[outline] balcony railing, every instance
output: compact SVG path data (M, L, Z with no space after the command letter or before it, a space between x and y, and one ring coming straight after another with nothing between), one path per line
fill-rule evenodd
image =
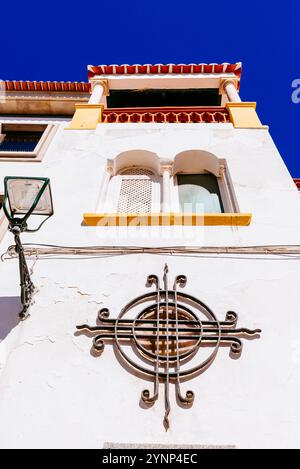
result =
M116 108L106 109L103 111L102 120L103 123L182 123L231 123L227 109L223 107L215 106L217 107L184 107L176 108L172 107L168 108Z

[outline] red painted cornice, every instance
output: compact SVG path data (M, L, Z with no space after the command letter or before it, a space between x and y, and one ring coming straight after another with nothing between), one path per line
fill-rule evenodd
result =
M96 66L90 65L88 67L88 77L91 78L97 75L122 75L145 74L151 75L156 74L197 74L201 73L208 74L233 73L240 78L242 70L242 65L240 62L233 64L226 63L218 64L203 64L205 63L197 64L154 64L156 65L146 64L142 65L138 64L130 65L126 64L120 65L100 65Z
M300 178L295 178L293 179L295 184L299 191L300 191Z
M85 82L68 82L58 81L23 81L9 80L5 80L0 82L0 90L3 91L35 92L60 92L67 93L65 92L80 93L89 93L90 89L90 84Z

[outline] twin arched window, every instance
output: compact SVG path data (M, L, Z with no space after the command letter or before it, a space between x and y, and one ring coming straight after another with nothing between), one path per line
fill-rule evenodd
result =
M181 212L190 213L220 213L224 212L231 213L239 211L230 179L226 166L226 161L209 152L197 149L184 151L177 154L173 160L161 160L156 153L144 150L132 150L121 153L113 159L107 161L107 171L102 189L100 212L113 213L167 213L172 212L177 213Z
M164 194L166 193L165 180L151 169L135 166L124 169L110 179L106 200L106 211L122 213L156 213L161 211L161 206L164 201ZM215 175L208 173L191 174L189 173L179 173L169 178L167 192L169 192L169 212L204 213L222 213L224 210L218 179Z

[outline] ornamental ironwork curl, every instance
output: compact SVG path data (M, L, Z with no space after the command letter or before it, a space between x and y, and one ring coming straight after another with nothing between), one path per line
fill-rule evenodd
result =
M219 321L211 309L201 301L193 296L181 291L186 286L187 280L186 275L177 275L172 289L169 288L168 273L168 266L165 264L162 287L158 275L149 275L147 279L147 285L156 289L131 300L120 312L116 319L111 319L108 308L103 308L99 311L96 326L90 326L86 324L77 326L78 331L94 335L92 350L100 355L103 351L107 342L113 343L116 347L118 353L129 367L143 377L151 380L154 385L152 392L148 389L144 389L141 394L141 401L146 406L152 406L159 397L160 382L164 387L165 412L163 421L165 429L169 429L170 399L170 383L174 383L177 403L186 408L192 407L194 400L194 393L191 389L183 393L181 389L182 383L204 372L214 361L221 346L229 346L231 358L240 358L243 346L241 338L248 339L260 337L261 329L237 328L238 315L232 311L228 311L224 321ZM198 361L200 351L206 352ZM129 344L131 353L126 350Z

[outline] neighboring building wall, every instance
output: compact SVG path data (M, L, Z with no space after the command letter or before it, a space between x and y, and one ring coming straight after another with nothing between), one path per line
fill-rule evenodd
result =
M19 308L19 285L17 260L6 260L0 264L0 447L46 447L101 448L105 442L147 444L234 445L239 448L280 447L300 447L300 410L297 406L299 385L300 275L299 259L291 256L201 255L174 256L139 254L140 255L55 257L29 260L34 282L39 288L29 320L18 324L16 319ZM37 234L23 233L22 241L68 246L122 245L157 246L241 246L298 244L300 227L300 201L298 192L266 129L252 130L235 129L229 124L100 124L95 131L65 131L68 121L57 122L58 129L41 162L0 163L0 185L6 175L48 176L51 180L55 214ZM181 387L195 391L195 402L191 409L182 409L176 403L171 385L171 429L166 433L161 422L164 412L163 391L152 409L145 410L139 404L141 390L152 385L131 374L121 366L109 345L98 359L90 355L91 339L75 335L76 325L84 323L94 324L100 307L109 306L112 317L116 317L122 307L134 297L146 291L145 283L148 273L160 275L167 261L171 279L178 274L188 275L185 291L203 300L222 320L228 310L237 311L240 326L262 329L261 339L246 341L240 360L230 360L227 348L221 348L213 365L202 375L186 383ZM97 212L108 159L115 159L122 151L147 150L165 160L174 159L179 152L196 149L207 151L226 161L240 210L253 216L250 226L160 227L82 227L83 212ZM2 254L14 241L8 232L0 246Z

